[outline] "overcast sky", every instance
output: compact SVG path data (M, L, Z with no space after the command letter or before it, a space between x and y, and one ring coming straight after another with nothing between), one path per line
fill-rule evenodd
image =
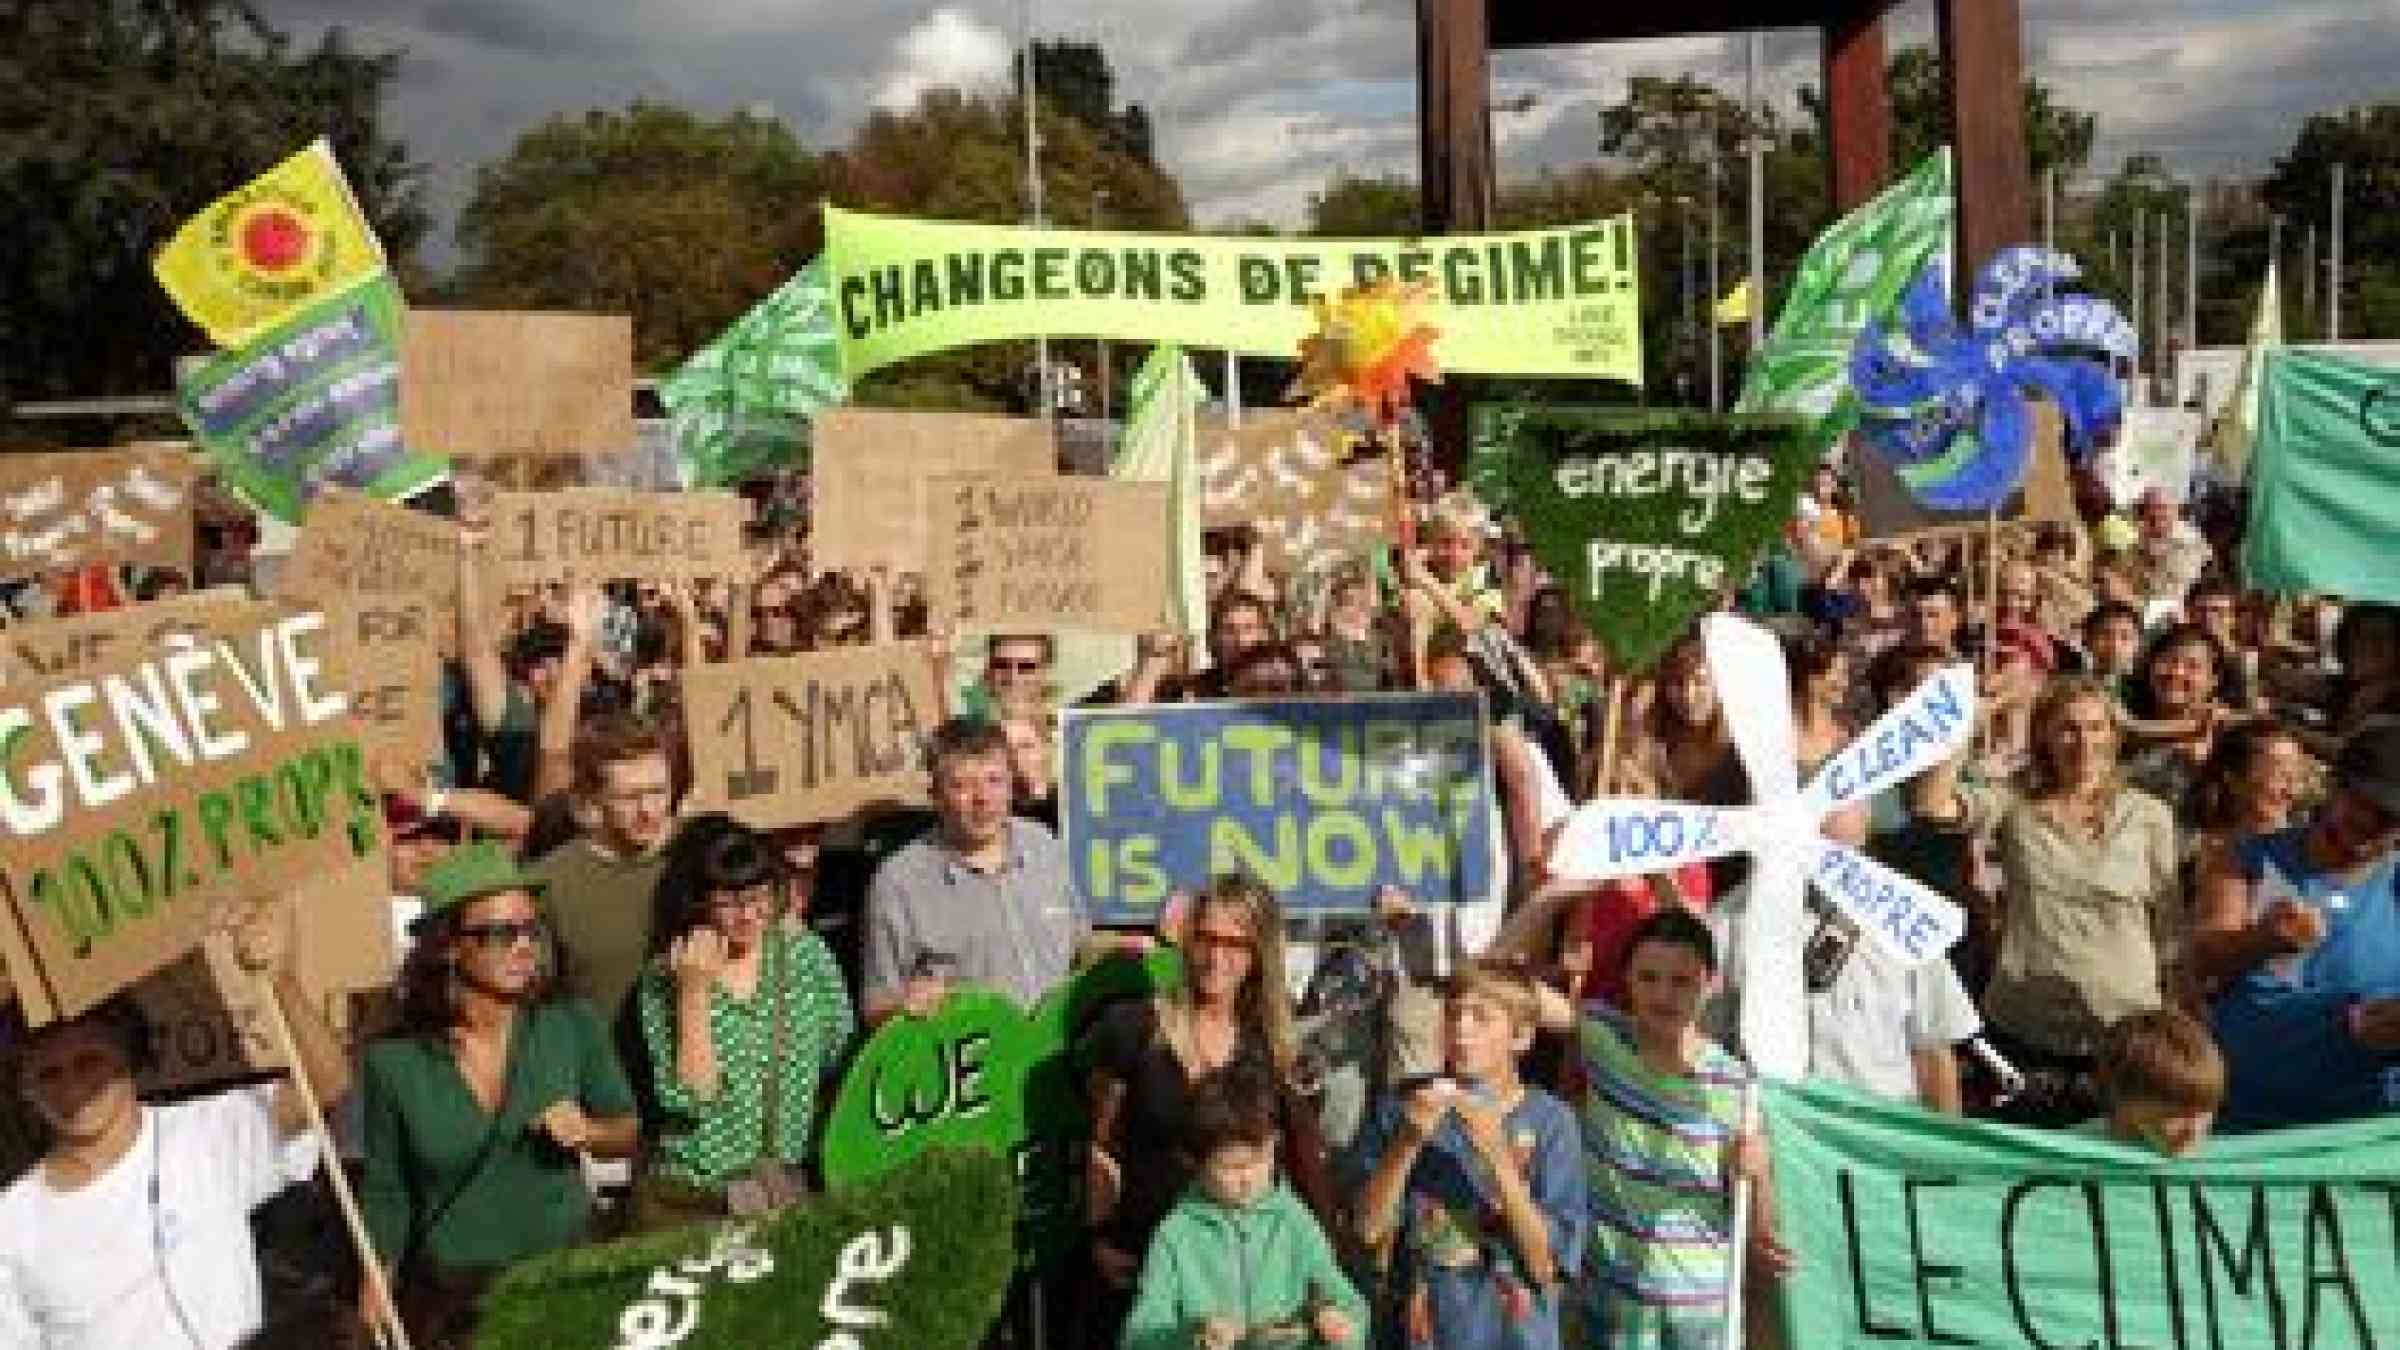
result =
M264 0L269 19L305 41L338 22L369 47L402 47L407 55L390 107L393 127L434 170L434 203L444 228L430 250L436 262L452 256L447 226L479 163L503 154L517 135L550 115L649 97L712 113L768 104L814 147L841 143L871 107L906 104L929 85L1000 86L1026 11L1022 0ZM1414 3L1403 0L1034 0L1039 35L1099 41L1119 74L1120 96L1149 105L1165 167L1178 176L1202 226L1251 216L1291 224L1331 170L1415 173ZM2068 102L2101 115L2095 168L2112 169L2126 153L2155 150L2181 175L2256 174L2284 149L2308 113L2400 94L2400 0L2025 0L2027 64ZM1492 76L1496 101L1533 95L1532 109L1495 115L1504 177L1595 158L1597 108L1620 97L1629 74L1689 72L1739 89L1741 39L1694 38L1498 55ZM1815 34L1784 30L1766 40L1767 90L1783 104L1818 73ZM1909 0L1894 13L1893 45L1932 39L1932 0Z

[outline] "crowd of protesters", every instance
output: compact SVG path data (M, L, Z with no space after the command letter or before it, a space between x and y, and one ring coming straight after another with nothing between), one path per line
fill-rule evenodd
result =
M1726 1333L1725 1290L1739 1261L1761 1291L1808 1254L1781 1245L1737 1027L1744 863L1722 862L1570 892L1546 876L1546 847L1577 801L1610 794L1736 804L1749 790L1699 641L1687 636L1648 671L1619 671L1513 530L1458 491L1420 502L1412 545L1292 577L1251 530L1211 531L1205 643L1144 634L1129 666L1095 689L1063 689L1051 635L994 634L956 671L953 635L930 630L914 578L815 567L803 521L770 521L750 583L497 590L482 577L478 493L460 483L461 607L442 686L442 762L387 789L393 881L411 938L378 1034L348 1061L324 1026L299 1027L309 1082L346 1104L366 1226L420 1346L464 1343L483 1284L508 1263L606 1235L771 1211L816 1185L817 1125L850 1054L885 1019L929 1015L966 984L1032 1002L1107 952L1174 944L1185 974L1172 992L1106 1009L1080 1041L1093 1140L1082 1173L1087 1240L1061 1316L1006 1323L996 1340L1081 1347L1288 1344L1473 1347L1712 1346ZM1724 598L1785 638L1803 772L1943 665L1974 662L1983 691L1977 737L1960 758L1827 824L1967 910L1971 928L1946 961L1901 968L1815 895L1805 963L1810 1075L1927 1108L2047 1128L2090 1128L2179 1154L2224 1131L2335 1121L2400 1106L2400 611L2246 593L2232 564L2239 526L2158 495L2076 520L1883 542L1867 539L1831 464L1750 586ZM1061 702L1346 696L1409 689L1481 692L1490 711L1500 877L1490 895L1439 905L1385 889L1342 916L1292 915L1253 877L1184 876L1154 931L1096 931L1074 895L1059 842L1054 748ZM134 1095L145 1039L124 1002L12 1038L18 1089L48 1132L45 1155L0 1197L0 1345L239 1345L265 1316L244 1216L310 1165L290 1104L266 1088L147 1107ZM948 706L926 743L931 807L772 832L680 809L690 772L676 673L699 663L871 643L912 645L935 670ZM240 934L251 969L287 972L289 946L261 919ZM1744 1184L1756 1204L1745 1250L1731 1251L1730 1206Z

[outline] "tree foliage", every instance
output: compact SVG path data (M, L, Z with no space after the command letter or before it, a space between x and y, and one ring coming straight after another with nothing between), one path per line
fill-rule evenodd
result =
M1101 46L1091 42L1060 40L1033 44L1038 93L1043 102L1097 134L1104 144L1145 164L1154 164L1153 130L1147 110L1138 102L1119 109L1115 103L1115 74Z
M1022 102L938 88L906 112L878 111L867 119L831 174L833 198L843 206L945 219L1014 224L1030 217L1024 169ZM1180 230L1189 226L1181 189L1172 177L1050 101L1047 88L1038 113L1045 215L1053 226L1087 227L1096 217L1112 230ZM860 401L910 406L1031 407L1033 343L995 343L921 358L867 378L856 393ZM1091 372L1098 368L1095 343L1051 343L1052 360L1074 359ZM1118 361L1115 373L1122 380L1133 363Z
M711 122L682 109L637 101L626 110L553 118L521 136L506 156L481 168L457 229L468 260L456 279L451 298L476 307L630 313L634 318L637 361L650 369L672 364L708 340L797 269L821 244L818 205L826 191L826 161L806 149L780 121L739 113Z
M2400 101L2312 116L2302 125L2290 150L2276 163L2261 188L2268 209L2282 217L2287 248L2311 222L2317 227L2321 250L2330 250L2333 165L2344 165L2344 338L2400 337ZM2322 332L2323 300L2318 313L2310 314L2309 336ZM2300 288L2287 280L2287 295Z
M80 0L74 4L21 2L0 7L0 213L0 400L155 391L168 387L175 355L204 349L206 340L177 313L150 273L149 258L191 214L321 135L329 137L371 222L398 266L406 267L429 222L419 198L422 169L382 127L382 96L398 70L398 54L359 51L337 27L312 48L299 50L246 0Z

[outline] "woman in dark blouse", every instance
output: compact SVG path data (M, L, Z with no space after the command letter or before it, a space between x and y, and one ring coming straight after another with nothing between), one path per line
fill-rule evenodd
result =
M1194 1176L1195 1164L1182 1147L1191 1092L1199 1081L1240 1061L1277 1085L1282 1169L1329 1233L1339 1231L1318 1121L1294 1083L1297 1041L1284 972L1281 907L1265 888L1251 878L1221 877L1193 900L1175 938L1184 952L1185 977L1178 988L1146 1002L1123 1004L1106 1012L1082 1044L1094 1124L1086 1199L1101 1292L1085 1305L1090 1317L1082 1345L1115 1347L1153 1231Z

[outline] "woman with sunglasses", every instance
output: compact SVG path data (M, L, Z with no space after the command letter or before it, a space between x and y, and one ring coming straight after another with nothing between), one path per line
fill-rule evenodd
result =
M471 1335L475 1301L492 1276L511 1263L574 1244L585 1234L591 1205L579 1157L629 1158L639 1142L635 1102L603 1027L586 1005L556 998L561 976L538 899L544 884L520 871L504 846L482 841L459 847L425 871L418 888L425 907L399 978L400 1029L367 1050L360 1073L367 1159L360 1201L379 1256L395 1270L399 1302L418 1346L466 1345Z
M685 825L658 886L655 936L660 949L637 985L641 1027L663 1129L635 1198L636 1227L656 1229L776 1207L801 1193L801 1163L809 1156L820 1084L840 1065L857 1023L835 959L820 937L794 921L806 905L783 854L766 837L723 815L710 814Z
M1252 878L1219 877L1187 905L1173 935L1183 954L1185 977L1176 988L1145 1002L1122 1003L1104 1013L1080 1048L1093 1120L1093 1141L1088 1155L1087 1212L1100 1288L1084 1305L1083 1347L1115 1347L1133 1299L1135 1280L1151 1238L1198 1168L1182 1146L1195 1087L1238 1062L1254 1079L1275 1084L1281 1171L1329 1232L1335 1212L1318 1119L1296 1088L1297 1039L1284 970L1281 911L1272 893Z

